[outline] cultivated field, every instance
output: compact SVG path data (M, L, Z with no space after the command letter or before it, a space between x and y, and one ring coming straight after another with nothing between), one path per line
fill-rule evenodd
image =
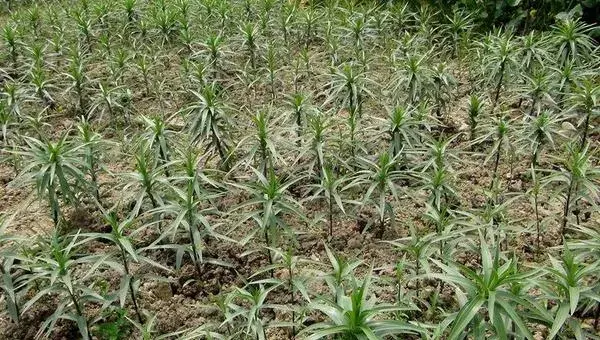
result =
M369 1L294 2L269 0L67 0L11 2L0 16L2 43L0 58L0 339L531 339L594 339L600 337L600 178L597 125L600 112L600 50L593 36L598 29L565 12L542 30L507 25L494 28L468 9Z

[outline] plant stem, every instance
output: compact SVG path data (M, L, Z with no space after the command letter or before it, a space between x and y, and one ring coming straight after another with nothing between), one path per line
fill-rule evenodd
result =
M333 201L330 192L330 196L328 202L329 216L329 236L330 240L332 238L333 228Z
M570 182L567 194L564 208L563 217L560 233L561 231L561 236L563 236L565 231L568 220L568 215L570 211L571 196L572 194L573 189L573 185L572 174L570 174Z
M420 254L417 254L415 261L415 275L418 276L420 271L420 264L419 257L420 259ZM415 286L417 297L421 294L419 294L420 290L420 281L421 280L417 279L415 281Z
M502 145L502 138L499 142L499 143L498 147L496 151L496 155L494 165L493 176L491 184L490 182L490 188L488 189L492 190L493 189L495 184L497 185L498 177L498 171L500 158Z
M75 307L77 315L85 320L85 316L83 315L82 310L78 302L78 301L74 295L74 293L69 289L67 289L68 292ZM92 339L90 331L86 320L86 331L88 339Z
M196 245L196 242L192 228L195 228L195 225L193 223L193 218L190 210L189 212L188 210L187 215L190 241L192 245L192 250L194 258L194 262L197 273L199 277L201 276L201 272L198 253Z
M165 145L165 149L164 150L160 142L160 138L161 137L157 136L156 137L153 141L159 145L159 154L161 162L164 165L168 163L169 162L168 147L166 144L166 138L164 145ZM165 173L168 177L170 177L168 173L168 168L167 170L166 168ZM163 137L164 139L164 134Z
M397 304L401 304L400 303L402 296L402 292L401 287L402 289L401 283L402 282L398 279L396 283L397 293L397 297L396 295L397 300Z
M541 237L540 226L539 214L538 205L538 196L537 191L534 195L534 208L536 221L537 241L536 239L537 245L537 250L538 254L541 251L540 246Z
M530 110L529 115L533 117L535 113L535 116L537 116L537 110L536 112L535 107L537 104L537 100L534 98L531 105L531 109Z
M269 228L267 227L265 227L264 231L264 235L265 239L267 255L268 255L269 265L271 266L273 265L273 261L271 251L267 248L270 246L269 233ZM270 273L271 278L275 277L274 276L274 270L272 269L271 268Z
M291 305L295 307L296 303L294 294L293 275L294 275L293 270L291 264L288 267L289 276L288 283L290 290ZM296 311L292 310L291 323L292 321L292 337L290 338L294 339L296 335L295 318L295 312Z
M539 152L539 143L535 150L533 154L532 155L531 159L531 163L534 169L536 168L538 164Z
M49 201L51 209L54 226L55 230L57 227L58 229L60 212L59 210L59 206L56 195L56 190L54 186L55 185L51 185L48 191L49 197Z
M297 134L298 139L297 143L297 146L301 147L301 142L300 138L302 135L302 129L301 110L296 110L296 116Z
M119 242L119 247L121 252L121 256L125 271L126 275L130 276L128 284L129 289L132 300L136 314L141 325L142 323L143 325L143 319L140 311L138 305L137 300L133 286L133 277L130 273L129 265L126 257L126 253L122 245Z
M385 227L385 218L381 218L379 222L379 230L377 231L376 236L378 238L382 238L384 233Z
M79 110L80 114L84 114L85 110L85 106L84 102L83 91L81 87L81 84L78 82L76 86L76 91L78 96Z
M589 112L587 113L584 125L584 129L582 134L580 146L579 150L583 150L584 147L587 141L588 134L589 128L589 124L591 113L591 111L587 111Z
M493 116L499 98L502 85L504 76L505 62L504 60L501 64L500 71L500 77L496 86L494 98L490 114L490 116Z
M599 304L596 308L594 318L594 329L598 329L600 325L600 306Z
M151 201L154 210L158 208L158 204L154 196L151 192L149 187L147 185L146 188L146 193ZM159 221L158 226L159 232L162 233L162 223L163 222Z
M90 177L94 186L95 193L95 197L99 205L102 206L97 176L96 171L96 161L94 155L94 151L91 147L89 150L89 167Z

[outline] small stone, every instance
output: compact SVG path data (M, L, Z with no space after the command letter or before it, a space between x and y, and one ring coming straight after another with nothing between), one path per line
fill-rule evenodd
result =
M167 300L172 298L173 297L170 285L168 282L166 282L158 281L156 287L155 292L154 292L156 296L162 300Z
M357 249L362 247L362 242L360 238L358 237L354 237L348 241L347 246L350 249Z

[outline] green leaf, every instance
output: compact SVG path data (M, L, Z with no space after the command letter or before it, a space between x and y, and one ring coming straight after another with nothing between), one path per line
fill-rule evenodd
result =
M304 339L307 340L316 340L320 339L325 338L331 335L343 333L347 331L348 330L346 326L333 326L332 324L332 326L325 329L320 330L316 331L309 336ZM308 328L304 331L306 332L310 332L312 328Z
M298 290L305 300L309 303L311 302L311 299L307 289L304 283L300 278L294 277L292 283L295 289Z
M499 299L498 303L504 311L517 326L520 331L522 335L529 339L535 339L529 330L529 329L522 319L512 306L507 302L503 300Z
M467 302L461 309L458 313L454 321L454 324L451 330L449 337L450 340L456 340L461 338L461 334L466 330L469 324L474 317L479 311L480 307L485 303L485 299L478 296L473 299Z
M492 320L494 320L495 316L495 311L496 295L495 291L491 291L490 293L489 291L488 302L488 310L489 318Z
M79 315L77 316L76 317L76 322L78 326L78 328L83 340L90 340L88 336L88 329L87 322L85 318L85 317Z
M569 316L569 311L570 307L568 302L563 302L558 309L548 337L550 340L554 338L558 333Z
M126 300L128 292L129 284L131 277L130 275L126 274L121 279L120 286L118 291L118 295L120 303L120 307L123 308L125 305Z
M120 243L126 251L132 258L133 260L137 262L137 255L130 241L125 237L121 238L118 239Z
M19 322L19 317L18 310L16 302L12 298L8 297L6 299L6 304L7 310L11 319L15 322Z
M368 340L379 340L379 337L376 336L370 328L364 326L360 328Z
M579 300L580 291L578 287L574 287L570 286L569 289L569 296L571 315L575 313Z
M576 340L582 340L586 339L584 335L584 333L582 329L580 320L574 319L570 319L568 322L570 328L573 332L574 336Z
M481 250L481 256L482 268L486 283L489 283L492 273L493 264L492 259L491 253L487 245L487 242L484 237L481 231L479 231L480 244Z
M506 331L506 329L504 321L500 314L501 313L496 313L492 319L494 328L496 332L496 335L498 339L508 339Z
M3 279L3 283L0 288L5 291L5 294L7 310L12 320L16 322L19 320L19 317L17 305L17 300L15 295L15 291L11 274L7 271L2 274Z

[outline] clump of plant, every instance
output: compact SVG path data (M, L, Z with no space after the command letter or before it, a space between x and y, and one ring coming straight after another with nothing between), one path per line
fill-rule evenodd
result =
M25 162L24 168L14 184L19 186L34 184L38 197L46 199L50 208L51 216L56 229L62 217L60 206L60 198L62 197L66 203L72 204L78 200L78 191L85 182L83 170L86 166L82 157L80 157L81 150L87 144L76 144L69 140L68 132L63 134L57 141L53 142L25 136L24 140L27 145L16 152Z

